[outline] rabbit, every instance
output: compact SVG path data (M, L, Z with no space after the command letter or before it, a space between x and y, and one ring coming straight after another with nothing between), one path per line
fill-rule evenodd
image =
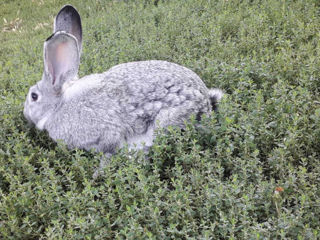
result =
M77 75L79 67L82 48L82 34L81 19L77 10L72 5L65 5L55 17L53 34L44 42L44 68L42 79L29 89L24 106L24 117L40 130L46 130L53 140L63 140L69 148L94 149L108 156L112 155L120 148L127 144L129 148L138 149L149 148L152 144L156 128L172 126L184 127L184 122L193 114L199 117L203 114L209 114L217 105L223 94L220 89L208 89L198 75L188 68L166 61L157 60L130 62L117 65L102 73L85 76L79 79Z

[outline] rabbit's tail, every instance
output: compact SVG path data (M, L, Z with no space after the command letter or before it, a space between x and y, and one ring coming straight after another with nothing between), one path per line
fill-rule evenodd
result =
M212 107L213 110L217 110L218 104L221 99L223 95L223 94L222 90L215 88L211 88L213 89L209 89L209 95Z

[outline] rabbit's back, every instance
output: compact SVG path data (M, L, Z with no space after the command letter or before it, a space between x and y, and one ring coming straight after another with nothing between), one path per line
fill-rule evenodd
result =
M118 65L112 68L103 75L106 83L105 88L109 98L117 101L117 104L124 114L124 121L129 121L137 133L141 131L145 131L145 129L139 130L141 121L145 122L152 123L156 120L160 120L160 126L164 127L168 125L176 125L180 126L191 114L204 113L211 111L211 106L208 94L208 90L198 75L191 70L177 64L161 61L149 61L133 62Z

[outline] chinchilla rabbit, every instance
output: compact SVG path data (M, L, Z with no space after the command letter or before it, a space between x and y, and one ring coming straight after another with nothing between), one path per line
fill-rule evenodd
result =
M129 147L134 148L151 147L154 136L155 127L166 127L170 125L183 127L185 121L193 114L199 117L203 114L208 114L216 105L222 96L221 89L208 89L199 77L192 71L182 66L170 62L154 60L125 63L113 67L104 73L85 76L79 79L77 76L82 45L82 31L80 15L74 7L67 5L59 11L54 24L54 33L44 42L44 70L42 78L38 83L30 88L24 107L24 114L28 121L34 123L39 130L47 130L51 138L55 140L61 139L71 148L77 147L88 150L93 148L110 156L119 148L127 143Z

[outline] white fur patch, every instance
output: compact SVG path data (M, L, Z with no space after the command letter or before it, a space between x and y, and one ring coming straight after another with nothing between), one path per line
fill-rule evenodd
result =
M45 114L45 115L42 119L37 122L36 126L39 130L43 130L44 128L45 123L46 123L49 118L49 116L52 114Z
M91 74L93 75L86 76L80 79L75 79L67 82L62 86L63 98L67 101L72 99L83 94L85 92L93 88L99 87L103 80L102 74Z
M223 96L224 95L222 90L217 88L212 88L214 89L209 89L209 93L210 97L215 97L218 103L220 100Z

